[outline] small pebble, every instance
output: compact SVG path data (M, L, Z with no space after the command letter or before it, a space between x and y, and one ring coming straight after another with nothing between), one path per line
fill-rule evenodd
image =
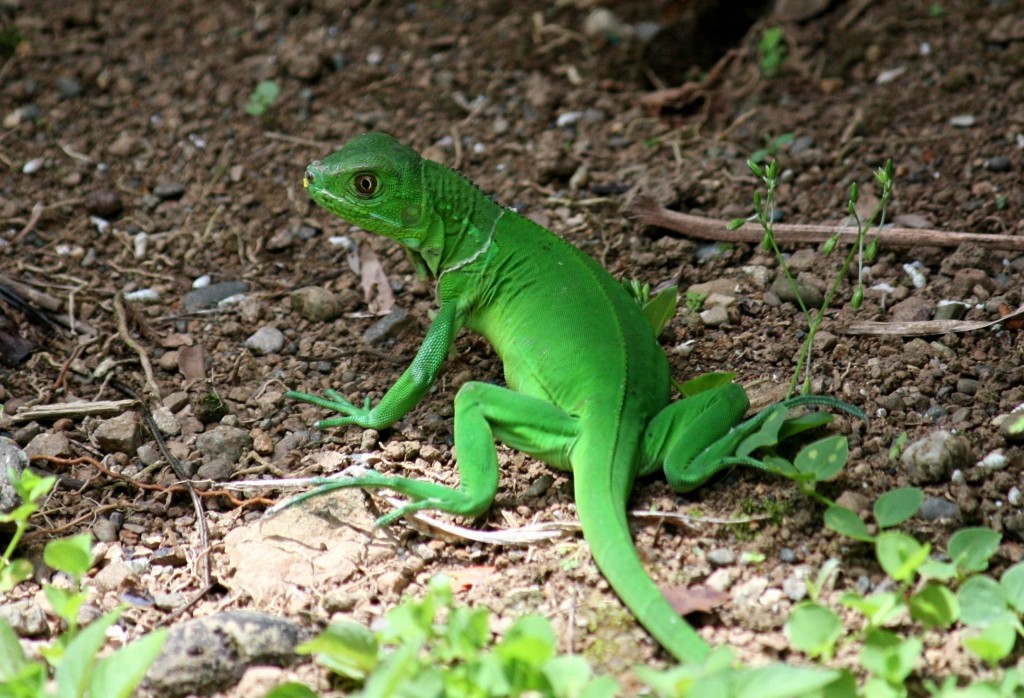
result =
M957 115L950 118L949 123L954 126L960 128L967 128L973 126L976 122L976 118L972 115L966 114L964 115Z
M967 378L962 378L957 381L957 391L967 395L976 395L978 388L978 380Z
M23 165L22 170L23 174L34 174L40 170L41 170L45 162L45 158L39 157L41 158L35 158L28 161Z
M1003 156L994 156L994 157L987 159L984 163L985 170L986 169L993 172L1007 172L1011 170L1012 165L1009 159Z
M940 521L945 520L954 521L959 519L960 515L960 509L956 504L942 498L930 496L926 497L920 508L918 515L923 521Z
M717 566L727 566L735 563L736 559L735 553L731 549L725 548L717 548L707 552L707 558L710 563Z
M1005 467L1008 461L1007 457L999 450L995 450L985 455L977 464L980 467L986 468L990 470L999 470Z
M245 347L258 356L263 356L280 352L285 343L285 336L280 330L272 326L268 325L262 327L249 337L245 342Z
M105 219L113 219L120 215L123 211L123 203L118 193L111 190L97 190L88 193L85 198L84 203L86 210L89 214L99 216Z
M180 183L163 183L153 187L152 194L163 200L172 200L179 199L185 194L185 186Z
M1024 502L1024 497L1020 488L1014 485L1007 493L1007 499L1010 505L1016 507L1020 507Z

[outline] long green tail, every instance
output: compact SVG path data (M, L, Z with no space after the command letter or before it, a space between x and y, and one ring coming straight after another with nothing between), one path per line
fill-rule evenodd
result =
M658 587L649 577L638 556L628 526L625 497L614 496L615 487L595 474L577 471L574 475L576 505L582 528L596 564L621 600L652 636L680 662L694 663L702 661L710 650L709 646L669 603Z

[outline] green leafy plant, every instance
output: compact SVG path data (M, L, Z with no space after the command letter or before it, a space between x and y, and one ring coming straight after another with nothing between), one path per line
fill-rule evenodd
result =
M581 657L556 655L555 636L548 619L533 614L515 620L499 641L492 641L489 610L483 608L471 609L455 604L448 579L442 576L432 580L422 600L407 599L388 613L384 627L375 633L357 623L333 622L322 634L297 648L298 653L315 655L316 661L362 689L348 695L369 696L472 698L530 695L572 698L601 698L617 695L618 684L608 676L595 677L588 662ZM290 682L276 687L267 698L314 695L310 688Z
M268 80L259 82L250 95L245 108L246 113L253 116L262 116L276 101L280 93L280 89L276 82Z
M883 494L873 505L872 514L879 532L873 535L856 512L834 505L825 512L825 526L852 539L872 543L879 565L893 582L893 587L867 595L848 590L839 599L843 605L860 614L864 623L860 632L844 641L861 643L860 663L870 676L863 695L906 696L905 684L925 646L918 633L931 629L948 629L958 624L975 631L964 635L963 647L995 668L1012 653L1018 635L1024 635L1021 617L1024 612L1024 562L1008 568L998 580L986 574L991 558L997 552L1001 535L989 528L964 528L951 535L947 545L948 562L933 556L931 545L894 528L917 514L924 497L919 488L903 487ZM785 631L792 644L810 657L832 657L842 639L839 616L813 596L795 607ZM887 626L901 618L909 618L918 630L898 634ZM1017 695L998 691L1001 684L988 682L976 684L979 695ZM954 696L955 682L941 685L929 684L931 695ZM1003 679L1014 691L1021 687L1022 675L1009 671Z
M660 335L665 326L675 315L678 305L678 287L674 285L665 288L652 298L650 284L642 283L635 279L622 279L621 283L630 296L639 304L644 315L648 320L654 330L656 336Z
M87 533L70 538L51 541L44 547L44 560L52 568L67 575L72 581L70 590L47 584L42 588L54 611L64 622L66 629L51 642L37 647L46 662L27 657L16 635L7 622L0 617L0 695L21 698L126 698L131 695L160 651L167 630L154 631L102 658L98 656L105 643L105 631L118 620L124 609L115 609L79 630L78 613L87 596L81 589L81 580L91 566L91 541ZM22 504L8 514L0 515L0 521L16 523L14 539L0 559L0 584L7 585L4 592L32 575L32 566L26 560L12 560L13 550L27 528L29 518L55 483L55 477L41 478L29 469L19 474L9 472L9 479L22 500ZM52 683L48 667L52 669Z
M691 290L686 292L684 304L686 308L692 312L700 312L709 294L693 291Z
M765 146L752 152L750 159L757 163L762 163L777 156L785 147L793 143L795 136L792 132L787 132L774 137L768 136L764 136Z
M814 312L807 307L773 233L776 190L778 185L778 160L773 160L764 167L752 158L747 163L750 170L766 185L763 196L760 189L755 190L753 198L756 219L764 231L762 246L774 253L787 282L793 291L808 327L807 334L798 357L789 389L790 396L794 393L802 373L804 377L801 392L806 393L810 390L810 365L814 338L853 261L857 259L858 273L850 304L855 309L860 307L864 295L863 272L864 262L873 260L877 250L877 235L867 243L867 233L876 224L880 230L885 222L885 217L892 192L894 167L891 159L875 172L875 178L881 189L879 203L866 221L862 221L856 209L859 193L857 182L852 183L847 196L847 211L853 224L857 227L856 240L843 260L823 299L821 306ZM823 253L827 256L833 252L841 236L841 230L823 244ZM729 229L736 229L745 223L746 219L735 219L729 222Z
M778 27L766 27L762 32L757 48L761 72L764 77L770 79L777 76L785 59L787 52L787 47L785 43L782 29Z

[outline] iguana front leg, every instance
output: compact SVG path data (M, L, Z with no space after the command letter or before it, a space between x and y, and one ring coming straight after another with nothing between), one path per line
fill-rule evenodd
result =
M287 392L286 397L340 412L343 416L318 421L315 426L320 429L351 425L374 429L386 428L405 416L422 398L434 383L460 325L456 302L443 303L429 329L412 363L375 407L371 408L369 396L361 407L350 402L334 390L326 390L323 397L296 391Z
M495 440L499 441L562 469L569 469L568 455L577 436L577 420L550 403L497 386L479 382L468 382L457 393L454 404L455 443L460 484L454 489L432 482L377 473L325 481L313 490L289 501L288 506L343 487L389 488L414 500L379 519L378 525L386 525L408 513L425 509L435 509L470 517L478 516L489 508L497 492L499 473Z

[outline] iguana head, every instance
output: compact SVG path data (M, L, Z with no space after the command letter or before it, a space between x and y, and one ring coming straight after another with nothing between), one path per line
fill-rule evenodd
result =
M388 135L379 133L368 133L353 138L342 149L307 166L303 183L314 200L329 211L370 232L393 239L408 250L418 271L423 275L435 276L444 243L443 230L425 208L422 160L417 152Z

